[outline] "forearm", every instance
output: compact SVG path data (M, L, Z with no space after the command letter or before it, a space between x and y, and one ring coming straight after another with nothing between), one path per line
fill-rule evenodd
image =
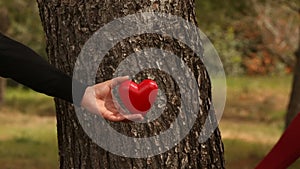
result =
M72 90L72 78L64 74L51 65L45 60L32 50L25 46L20 43L10 39L0 34L0 76L11 78L18 82L27 86L38 92L63 99L73 103ZM80 104L80 102L86 87L87 86L76 81L77 85L76 94L74 102L76 104Z

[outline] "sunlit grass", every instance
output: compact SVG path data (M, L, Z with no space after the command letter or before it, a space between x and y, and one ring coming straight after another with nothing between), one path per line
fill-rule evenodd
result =
M290 91L291 86L292 76L290 75L286 75L288 76L252 76L232 77L227 77L227 82L229 93L232 91L249 92L254 91L263 92L266 90L275 90L280 93L283 92L285 93Z
M54 105L53 98L33 91L29 89L17 88L7 88L5 95L5 105L11 108L26 114L50 115L55 115L55 110Z
M292 77L290 76L269 77L265 76L261 76L257 77L231 77L227 78L227 98L225 110L223 118L225 118L245 120L263 121L268 123L275 122L282 122L284 118L286 111L287 105L289 100Z
M225 148L226 167L230 169L253 169L271 149L276 143L284 130L284 122L287 106L289 99L292 80L292 76L284 76L274 77L262 76L260 77L227 77L227 101L225 111L222 119L220 123L220 128ZM298 160L288 169L300 169L300 160Z
M231 169L254 169L255 167L264 157L271 149L274 145L275 144L257 142L253 141L246 141L242 139L223 139L223 141L225 148L225 152L226 168ZM300 160L298 159L295 163L291 165L288 169L299 169L300 167Z
M24 114L12 112L7 109L1 109L0 118L0 158L1 168L8 169L50 169L57 168L58 164L58 153L57 148L56 133L55 118L54 116L50 117L41 116Z

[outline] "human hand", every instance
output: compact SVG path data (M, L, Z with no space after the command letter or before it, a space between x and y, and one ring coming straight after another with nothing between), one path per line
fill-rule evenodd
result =
M105 119L116 122L131 120L134 121L139 120L143 120L143 116L140 114L122 114L120 113L121 109L120 108L115 106L114 101L112 97L112 89L117 85L128 79L127 75L124 77L119 77L91 86L87 87L84 94L81 102L81 106L88 110L90 112L95 114L100 115Z

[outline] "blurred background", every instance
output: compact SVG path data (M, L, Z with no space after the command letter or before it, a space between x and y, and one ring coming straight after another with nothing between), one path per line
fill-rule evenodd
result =
M232 169L252 169L263 158L277 141L290 121L299 110L300 98L300 90L295 85L299 83L300 61L300 55L300 38L299 34L300 22L299 0L229 0L225 1L213 0L206 1L196 0L196 13L199 27L210 39L219 53L227 76L227 101L224 114L220 124L220 128L224 143L227 168ZM55 110L52 98L35 92L9 79L0 78L0 160L1 168L8 169L37 169L41 168L48 169L58 168L58 153L57 148ZM0 0L0 31L30 47L42 56L46 58L44 33L40 21L36 2L31 0ZM290 169L300 168L300 159Z

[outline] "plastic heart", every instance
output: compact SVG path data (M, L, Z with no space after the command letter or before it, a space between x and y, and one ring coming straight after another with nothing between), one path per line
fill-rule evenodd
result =
M157 96L158 91L158 87L155 81L148 79L147 79L142 81L142 82L138 84L130 80L128 80L120 84L119 88L119 92L120 98L124 105L131 113L135 114L139 114L146 115L146 114L150 109L152 105L155 101Z

